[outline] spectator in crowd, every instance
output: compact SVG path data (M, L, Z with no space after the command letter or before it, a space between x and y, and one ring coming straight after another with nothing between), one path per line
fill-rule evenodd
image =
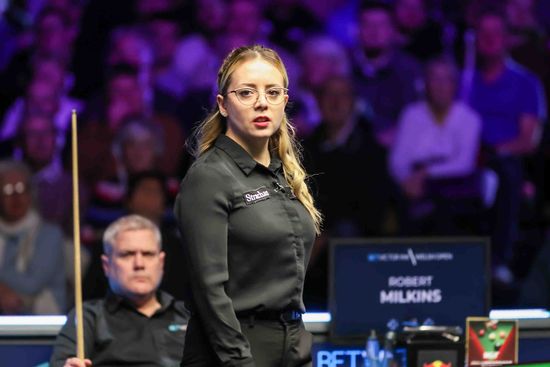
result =
M176 301L170 294L157 290L162 278L165 255L159 230L154 223L138 215L129 215L121 218L111 224L104 233L102 263L105 274L108 279L110 290L104 298L84 302L83 311L83 319L85 360L75 357L76 347L75 312L71 311L56 340L50 362L51 367L93 367L120 365L135 366L167 366L176 365L182 356L186 325L190 314L181 301Z
M372 110L372 121L378 141L385 147L390 147L394 140L396 126L399 115L404 106L417 99L420 76L420 67L415 59L403 53L397 46L397 32L391 8L383 2L375 1L366 1L361 6L359 12L359 46L354 50L356 91L365 105L369 105Z
M163 157L159 162L161 170L169 176L176 175L181 164L180 160L184 139L184 135L177 121L171 116L158 113L149 117L144 96L143 88L136 70L128 65L117 65L112 71L108 81L105 99L102 104L92 109L88 115L90 120L86 122L79 136L79 153L83 178L92 184L100 180L107 180L117 177L116 161L112 151L113 142L116 136L127 121L134 119L146 119L152 122L158 129L162 137Z
M174 56L181 37L181 28L178 19L171 14L167 13L159 13L153 15L147 20L146 29L148 35L152 46L153 59L152 64L152 83L154 87L176 99L181 99L186 91L186 81L178 76L174 66Z
M419 60L424 62L440 54L443 50L443 30L441 25L430 19L428 12L426 0L397 0L394 4L394 12L396 24L399 32L399 42L404 50Z
M155 82L155 63L161 59L169 57L163 54L171 50L170 40L166 39L155 47L152 42L155 34L147 33L147 27L133 26L122 26L114 30L111 34L109 47L107 53L107 68L110 69L119 65L129 65L136 70L142 93L145 110L146 114L153 114L160 113L174 116L177 111L177 99L168 92L160 88Z
M319 105L322 117L321 123L304 142L304 163L307 170L311 174L317 202L324 215L323 236L316 242L311 256L304 293L305 300L309 307L326 309L327 305L328 237L356 237L381 235L389 197L388 188L389 179L387 173L384 152L375 140L368 120L357 111L353 83L349 77L335 76L324 82L319 90Z
M60 9L49 7L45 7L38 15L33 26L33 42L30 47L22 50L14 56L4 72L0 82L3 100L6 100L7 105L11 104L14 100L24 92L26 86L31 78L32 72L32 60L45 57L60 60L63 65L69 65L72 54L72 46L74 39L74 33L71 27L70 20L65 12Z
M458 70L449 58L437 58L427 64L425 77L426 99L407 106L401 116L395 142L390 155L390 172L400 186L408 202L409 207L405 216L409 223L409 227L407 231L417 233L449 234L458 231L452 211L452 205L458 200L480 197L478 178L475 174L480 143L481 125L480 116L464 103L455 100L457 90ZM443 187L456 189L448 195L442 191Z
M542 81L545 91L547 109L549 101L550 89L550 50L547 46L549 41L547 34L543 28L539 23L536 12L536 1L530 0L507 0L505 8L506 19L509 26L508 46L510 50L510 56L517 62L536 74Z
M195 19L196 25L195 29L198 29L200 33L208 39L212 39L217 35L224 30L226 22L226 0L195 0L196 14Z
M476 30L479 65L473 76L470 89L465 92L469 104L480 114L482 122L482 140L486 161L499 176L499 188L496 199L492 241L494 272L495 277L504 282L512 281L513 275L507 266L513 252L513 244L518 238L519 214L524 176L522 158L533 153L538 146L542 126L546 110L544 93L538 78L509 59L507 47L507 24L503 14L493 11L487 11L478 18Z
M58 227L44 222L33 206L31 179L31 174L28 168L21 163L13 161L1 161L0 167L0 312L4 314L57 314L65 311L65 270L62 233Z
M18 98L12 105L5 114L2 127L0 131L0 140L9 139L15 137L18 131L20 122L23 120L25 115L33 115L37 114L53 118L57 132L57 149L56 153L59 154L64 147L66 135L69 127L72 109L79 111L83 108L82 102L67 95L67 87L70 83L68 74L64 66L60 60L46 57L37 59L33 66L33 78L28 86L24 97Z
M57 131L52 119L44 115L35 114L26 116L23 120L19 130L17 146L20 150L15 152L14 157L19 158L28 165L32 172L32 182L36 190L36 202L39 213L45 219L60 226L68 237L72 237L73 219L72 199L69 194L72 190L72 180L69 174L64 169L56 144ZM83 213L87 205L87 187L81 186L80 191L80 208Z
M314 32L319 32L321 28L321 24L314 14L307 8L303 1L297 0L276 0L268 3L266 10L266 17L270 22L270 34L269 39L274 44L291 52L295 52L299 50L306 37Z
M303 43L300 55L300 68L301 70L299 84L292 94L292 102L288 112L297 130L297 134L301 137L307 137L315 128L319 124L321 117L316 97L327 79L339 76L349 76L351 72L350 62L346 51L343 46L333 39L323 35L318 34L307 38Z
M128 181L131 176L144 172L154 170L160 165L164 147L162 136L157 126L146 120L134 119L124 124L115 136L111 150L116 170L114 175L97 181L92 187L92 195L89 209L86 215L86 223L100 232L111 222L120 216L124 211L124 203L128 187Z

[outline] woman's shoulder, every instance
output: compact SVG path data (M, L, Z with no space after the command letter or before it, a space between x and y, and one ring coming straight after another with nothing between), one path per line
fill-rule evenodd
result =
M183 184L190 181L194 183L200 182L205 182L214 186L217 182L221 183L223 182L227 183L227 179L231 178L231 162L225 157L223 152L214 147L200 155L189 168L183 180Z

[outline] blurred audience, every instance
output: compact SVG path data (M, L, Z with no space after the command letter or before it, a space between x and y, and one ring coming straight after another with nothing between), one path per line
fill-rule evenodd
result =
M389 147L393 144L398 117L400 112L405 105L416 100L419 94L420 66L416 60L399 49L396 26L391 8L387 4L380 1L367 1L362 4L358 14L359 20L359 45L354 51L356 89L359 96L364 104L370 107L372 111L371 116L373 127L378 140L384 147Z
M304 142L304 163L308 173L312 175L313 192L318 206L324 215L323 234L315 244L309 263L305 297L312 304L321 309L326 308L328 260L328 246L327 241L329 237L356 237L381 235L388 203L388 178L383 150L375 140L368 120L357 111L355 94L352 80L347 77L331 77L319 88L318 101L322 118L321 123Z
M32 173L32 182L36 190L36 206L41 216L45 219L60 226L68 238L72 237L73 217L73 208L72 195L68 194L72 192L72 178L65 170L56 143L57 130L52 119L43 115L36 114L27 116L23 119L18 136L17 146L19 150L13 155L28 165ZM86 187L81 184L79 202L81 213L85 212L87 205L88 191Z
M33 25L33 41L28 47L23 49L13 57L10 63L4 71L0 80L2 103L6 106L12 103L16 97L20 96L26 88L26 85L31 78L33 60L40 58L53 58L60 61L64 65L69 65L71 61L72 51L72 47L74 39L74 31L71 27L71 20L61 8L45 7L39 13Z
M143 88L136 70L128 65L118 65L113 68L108 80L107 87L102 100L97 100L94 104L90 104L87 119L79 136L79 157L80 155L82 177L91 185L100 180L108 180L118 176L117 159L113 154L113 141L126 122L134 119L151 121L159 131L162 141L161 148L163 152L162 159L158 162L162 171L171 177L177 174L181 163L179 159L182 155L184 135L178 121L172 116L159 113L148 114Z
M38 114L53 118L57 132L57 148L60 152L65 144L65 138L70 123L71 113L73 109L79 112L84 108L82 102L74 98L67 95L67 91L70 84L70 77L67 73L63 64L59 59L45 57L47 58L37 58L33 65L33 78L28 85L24 97L19 97L6 112L4 116L2 127L0 131L0 140L13 138L17 133L20 123L25 115L31 115Z
M44 221L34 208L31 177L31 171L21 163L13 161L0 161L0 314L57 314L65 312L65 271L62 231L58 227Z
M522 158L535 152L539 144L542 123L546 117L546 110L544 93L539 79L533 74L512 61L508 56L507 38L508 34L507 22L502 13L495 11L486 11L478 18L476 31L477 37L478 67L474 73L470 88L466 93L468 103L480 114L482 123L482 139L485 161L499 176L499 186L494 210L492 247L494 274L500 280L507 283L512 282L513 276L508 266L513 254L513 246L518 237L519 218L523 184L525 177Z
M300 49L307 35L321 30L321 24L315 16L301 0L275 0L268 3L266 11L266 17L270 22L269 27L270 41L290 52L295 52Z
M441 25L430 19L427 6L427 0L396 0L394 6L395 19L399 35L399 42L404 50L421 61L426 61L442 53L443 49L443 30Z
M93 184L90 207L86 216L87 223L102 229L109 223L119 217L123 211L124 201L128 186L128 179L133 175L158 168L161 164L164 151L164 141L160 129L148 120L132 119L126 122L117 132L113 139L111 150L111 156L115 170L112 175L97 181Z
M488 167L498 173L501 186L491 225L497 279L511 280L510 261L517 277L525 275L548 229L550 197L545 186L544 163L550 160L549 134L540 139L550 94L550 58L548 42L548 6L545 1L513 0L432 1L428 0L278 0L270 2L247 0L76 0L8 1L0 20L0 158L14 158L30 165L37 191L36 206L45 219L61 224L66 235L72 233L67 196L70 180L61 165L68 167L70 110L79 111L79 161L81 169L81 208L86 214L82 240L94 240L108 222L125 212L132 178L154 168L167 177L169 194L173 189L174 178L183 176L190 160L184 148L184 139L206 114L216 93L214 77L223 55L236 46L260 42L278 50L286 64L290 80L288 113L299 137L307 142L303 155L318 157L311 162L317 175L312 177L321 203L326 209L327 226L320 243L332 235L358 235L438 232L449 235L456 229L429 220L439 207L433 205L433 194L445 194L452 214L463 213L456 200L481 190L484 200L478 214L484 218L496 181L484 169ZM463 150L472 153L467 175L449 167L464 156L454 153L455 144L430 144L440 134L460 146L474 130L471 114L464 105L449 97L459 83L463 99L481 116L481 153L476 155L474 145ZM357 184L364 181L358 192L375 190L366 206L376 206L389 191L390 204L388 219L372 218L359 204L340 200L331 190ZM460 83L451 78L445 60L431 65L434 82L422 79L421 66L441 52L454 55L462 69ZM520 236L528 236L537 233L527 246L514 248L521 253L513 257L512 246ZM333 156L359 163L347 171L333 162ZM151 192L151 207L157 197L154 180L147 180L142 191ZM326 269L313 255L312 264L320 279L326 276ZM86 206L86 186L94 193L94 207ZM460 128L452 128L458 110L465 116ZM401 212L422 220L399 222ZM389 183L379 191L375 187L382 176ZM388 168L401 185L402 191L393 180L387 179ZM479 236L488 230L466 226ZM331 183L332 171L342 177ZM444 174L434 167L447 167ZM445 223L447 216L434 216ZM426 99L416 103L425 91ZM351 79L354 89L347 90Z
M482 198L480 177L475 174L480 143L481 123L479 115L466 105L456 100L459 73L453 62L447 58L438 58L427 63L425 75L425 100L413 103L405 108L400 118L396 140L390 155L390 169L394 178L399 184L408 202L408 207L405 215L408 223L406 232L414 234L452 234L458 232L455 214L457 206L465 206L464 200L468 198ZM476 212L474 207L469 214Z
M321 119L317 98L317 94L321 92L321 88L327 79L339 76L349 76L351 72L351 68L349 58L345 49L338 42L331 38L323 35L318 34L308 37L303 43L300 55L300 65L301 73L298 85L292 88L290 92L291 100L287 112L291 118L297 130L297 134L301 137L307 137L319 123Z

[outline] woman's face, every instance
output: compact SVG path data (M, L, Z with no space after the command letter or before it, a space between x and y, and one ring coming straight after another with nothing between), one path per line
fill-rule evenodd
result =
M284 95L282 103L276 104L270 104L266 98L266 90L275 91L271 88L284 88L284 77L275 66L260 58L256 58L243 62L237 66L233 73L225 96L218 95L217 100L220 112L227 116L227 129L225 134L244 147L255 145L259 142L267 141L280 127L284 115L284 111L289 95ZM243 104L238 98L234 91L241 88L248 88L257 90L259 94L257 99L250 105Z

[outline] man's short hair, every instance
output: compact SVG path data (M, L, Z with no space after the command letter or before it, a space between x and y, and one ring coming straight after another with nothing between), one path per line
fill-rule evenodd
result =
M23 174L25 178L25 184L30 186L31 184L32 173L28 166L25 163L11 159L5 160L0 160L0 179L5 175L10 172L16 171Z
M111 254L113 245L116 241L118 235L122 232L140 230L149 230L153 232L160 250L162 248L160 231L157 225L156 225L151 221L140 215L133 214L131 215L123 216L110 224L106 229L103 236L103 250L104 254L109 255Z

